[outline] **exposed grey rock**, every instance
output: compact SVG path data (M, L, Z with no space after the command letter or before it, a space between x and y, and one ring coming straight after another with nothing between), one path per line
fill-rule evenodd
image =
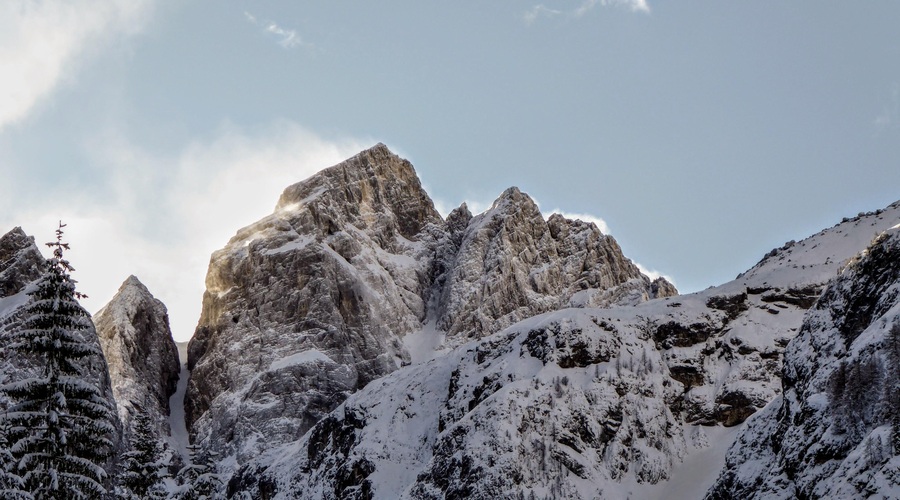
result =
M139 412L149 415L161 437L169 435L169 398L174 391L178 380L180 365L177 349L171 334L166 306L154 297L136 276L130 276L125 281L111 301L95 315L94 320L104 354L108 363L113 392L118 406L119 416L126 429L130 429L133 417Z
M41 275L46 261L35 244L33 237L27 236L21 227L16 227L0 238L0 298L14 295L22 291L27 284L37 279Z
M192 436L239 464L278 444L296 440L350 394L411 361L403 338L435 324L445 337L445 346L459 345L471 338L493 333L521 319L567 306L604 306L636 303L653 297L653 283L623 256L615 241L590 224L554 216L545 221L532 199L514 187L506 191L487 212L473 217L464 204L443 221L409 164L380 144L285 190L272 215L242 230L211 259L201 320L190 345L189 364L192 372L187 401ZM663 285L664 294L673 288Z
M399 341L403 335L420 328L425 317L426 249L417 236L427 224L441 224L441 219L416 176L411 164L379 145L285 190L274 214L242 230L211 259L201 319L189 349L190 383L186 403L193 436L227 455L234 454L240 462L274 444L296 439L351 393L393 370L409 358Z
M822 276L833 276L844 261L870 241L870 229L888 228L900 222L900 204L880 215L847 222L792 245L788 256L764 262L731 282L690 295L662 298L633 306L604 309L563 309L522 321L501 332L466 344L434 360L398 370L353 395L296 442L279 446L246 464L233 478L229 492L264 498L519 498L523 496L570 498L648 498L664 491L647 486L669 480L684 482L694 478L673 478L674 467L687 455L702 449L718 436L735 434L724 426L736 426L781 393L781 354L799 329L810 304L807 298L823 286ZM867 307L872 314L848 316L852 318L876 317L884 307ZM769 424L759 436L777 436ZM777 459L764 456L754 463L774 463ZM871 321L841 321L844 326Z
M744 498L788 499L793 498L897 498L900 494L900 354L900 230L895 229L881 236L830 285L805 319L800 334L788 345L784 359L783 394L749 423L729 452L724 468L707 499Z
M601 233L594 224L569 220L555 213L546 221L534 201L516 188L510 188L499 197L488 211L472 218L464 205L451 214L446 225L447 243L438 246L441 252L434 261L443 272L436 272L437 324L450 337L471 338L498 331L522 319L567 306L603 307L638 303L652 298L651 283L630 260L626 259L614 239ZM675 288L668 284L664 293Z

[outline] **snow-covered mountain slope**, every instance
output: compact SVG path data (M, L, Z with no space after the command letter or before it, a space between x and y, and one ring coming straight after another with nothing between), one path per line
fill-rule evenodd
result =
M832 282L804 321L801 332L789 345L785 353L783 384L785 392L749 423L729 452L726 466L707 499L744 498L775 499L806 498L900 498L900 230L899 226L876 238L868 249L850 262L841 275Z
M170 331L166 307L150 293L137 277L131 275L125 281L111 301L93 317L101 345L109 367L113 391L117 404L120 418L126 430L130 429L133 417L138 413L149 414L161 438L169 435L169 398L175 390L180 370L178 352Z
M438 498L489 497L626 498L647 498L658 493L666 482L683 485L687 480L672 477L684 459L697 464L711 439L727 439L735 434L697 424L736 426L780 394L781 354L829 278L871 241L871 234L900 223L900 203L884 210L854 218L775 252L732 282L688 296L667 297L633 306L604 309L564 309L520 322L497 334L462 346L439 358L390 374L354 395L296 442L275 449L246 465L232 480L229 492L257 498ZM703 489L687 489L688 495L701 496Z
M478 336L493 333L518 320L573 303L600 305L635 302L675 292L665 281L653 283L622 255L614 240L590 225L556 216L545 222L531 198L514 188L506 191L486 213L473 217L464 206L442 221L410 164L380 144L285 190L273 214L242 230L211 258L202 316L189 350L190 382L186 404L193 437L224 455L227 470L274 446L296 440L349 395L410 361L412 345L458 345Z

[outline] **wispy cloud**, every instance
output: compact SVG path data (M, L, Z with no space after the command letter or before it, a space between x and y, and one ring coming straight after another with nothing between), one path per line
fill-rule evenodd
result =
M876 130L880 132L892 127L900 122L900 83L894 83L888 102L884 107L881 113L876 117L875 122Z
M626 9L635 12L649 14L651 10L646 0L584 0L579 6L573 9L567 10L554 9L541 4L537 4L523 14L523 20L526 25L531 25L541 18L549 18L564 15L574 18L579 18L584 16L597 7L617 7Z
M11 198L0 199L0 234L19 224L40 242L48 240L58 218L70 224L68 235L73 248L71 256L81 288L91 296L83 303L89 311L96 311L110 299L125 278L134 273L167 305L175 337L181 340L191 335L199 317L206 272L212 251L223 247L237 230L271 213L283 189L372 145L370 141L327 140L289 121L250 130L224 125L211 140L195 141L170 155L151 152L113 130L88 146L95 153L91 163L102 169L108 184L102 193L79 194L63 190L34 193L7 193Z
M306 47L311 48L314 46L311 43L305 42L296 30L285 28L272 21L261 21L255 16L248 12L244 12L245 18L252 24L262 28L263 32L275 38L277 44L287 49L299 47Z
M650 8L645 0L585 0L574 12L575 17L580 17L586 14L597 6L608 7L618 7L627 9L633 12L650 13Z
M564 13L563 11L549 8L541 4L539 4L534 6L523 15L523 19L527 25L532 25L539 17L553 17Z
M0 3L0 73L0 129L27 117L38 103L59 86L60 82L70 80L81 59L98 45L110 44L140 31L154 2L150 0L48 0L37 2L30 0L5 0Z

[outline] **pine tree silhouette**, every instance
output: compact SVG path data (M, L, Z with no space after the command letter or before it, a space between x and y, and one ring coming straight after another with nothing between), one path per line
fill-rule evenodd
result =
M96 380L90 379L86 367L102 355L99 346L85 341L81 332L93 328L89 315L80 305L76 299L86 297L75 290L75 283L69 273L75 270L63 256L69 245L62 241L64 224L60 223L56 233L56 241L47 244L53 249L53 257L47 260L47 268L30 293L31 301L24 308L24 317L21 327L8 333L7 348L37 361L42 370L35 376L12 381L0 389L13 402L0 420L7 426L11 452L17 463L16 471L24 483L24 488L36 498L47 499L98 498L106 493L103 483L107 475L101 465L110 454L115 417L112 405L103 395Z

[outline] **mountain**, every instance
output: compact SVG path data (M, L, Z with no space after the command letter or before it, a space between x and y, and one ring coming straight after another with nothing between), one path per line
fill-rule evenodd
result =
M782 383L784 391L758 417L751 420L727 455L726 465L707 499L746 498L788 499L851 498L900 498L900 330L900 229L899 225L879 236L833 281L804 320L800 333L789 345L785 355Z
M189 347L190 382L186 402L192 438L223 454L226 467L236 467L272 447L298 439L350 395L402 366L499 330L528 317L569 305L631 304L676 291L664 280L652 282L624 257L615 241L591 225L554 216L545 221L532 199L514 187L504 192L487 212L473 217L464 205L442 220L410 164L380 144L284 190L273 214L242 230L211 257L201 319Z
M17 227L0 237L0 342L4 347L0 351L0 385L37 375L42 369L44 361L21 355L6 347L10 334L20 326L24 309L31 299L28 293L35 288L31 287L46 270L47 262L34 242L34 238L28 236L21 228ZM96 381L100 391L114 409L116 405L109 370L105 357L91 357L82 364L86 378ZM96 330L92 327L85 330L78 331L81 341L95 345L99 351L100 343ZM114 435L109 437L113 443L115 453L123 448L121 423L117 420L113 424L115 428ZM104 466L108 474L112 476L117 458L113 455ZM4 396L0 396L0 412L6 412L9 404Z
M790 242L766 255L761 262L729 283L686 296L666 297L628 307L605 309L562 309L524 320L500 332L469 343L425 363L403 368L373 383L352 396L298 440L273 449L245 465L230 482L229 492L259 498L525 498L700 498L715 479L710 454L721 454L736 434L731 430L781 394L781 355L804 324L804 318L828 282L871 242L871 237L900 222L900 203L847 220L800 242ZM733 457L746 452L738 446L731 451ZM717 499L739 496L727 492ZM773 436L769 427L759 435Z
M170 434L168 416L170 412L169 399L174 392L179 377L180 367L178 352L169 327L167 311L165 305L154 297L137 277L129 276L110 302L94 315L94 321L103 351L109 367L113 393L118 405L119 416L126 429L131 429L131 423L137 413L147 414L156 425L159 436L164 437Z
M44 270L45 260L34 242L34 238L26 235L21 227L16 227L0 238L0 298L7 298L15 296L21 292L27 284L37 279Z
M486 212L473 215L464 203L445 218L438 214L410 164L380 144L284 190L272 214L241 230L211 257L200 320L182 368L169 330L166 309L135 276L127 279L83 340L101 343L107 360L90 368L127 425L137 412L150 413L158 432L184 455L189 438L205 452L217 452L230 497L327 499L364 498L610 498L675 499L900 498L900 203L846 219L803 240L786 242L729 283L681 296L669 282L647 278L624 256L615 240L592 224L543 214L528 195L513 187L503 192ZM15 329L30 286L46 265L33 240L18 227L0 239L0 335ZM0 383L37 369L35 363L0 350Z

